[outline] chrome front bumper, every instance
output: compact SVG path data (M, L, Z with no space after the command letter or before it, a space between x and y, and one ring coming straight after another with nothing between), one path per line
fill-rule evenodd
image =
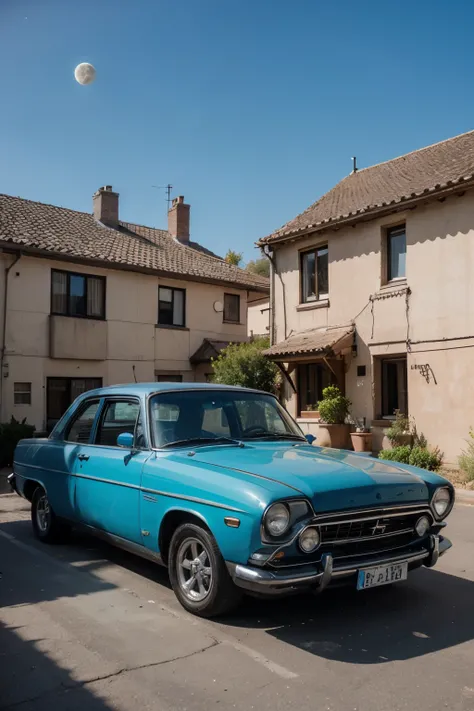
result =
M318 592L322 592L330 583L341 581L357 574L358 570L395 563L408 563L408 568L421 566L432 567L437 563L439 557L445 553L452 545L448 539L437 535L431 535L429 547L413 552L391 555L385 554L364 559L354 560L349 563L338 564L329 553L323 554L321 562L318 566L301 566L296 574L294 568L292 573L282 570L272 570L236 564L228 563L228 568L234 582L237 586L250 592L258 593L266 595L281 595L304 589L311 588Z

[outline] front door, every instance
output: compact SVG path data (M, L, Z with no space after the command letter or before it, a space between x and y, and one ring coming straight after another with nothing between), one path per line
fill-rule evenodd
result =
M143 436L141 432L141 406L138 398L106 398L100 413L89 443L80 445L77 449L74 470L76 481L76 515L81 522L138 544L143 543L140 525L140 497L141 473L143 465L150 455L150 450L143 448ZM122 448L117 445L117 436L123 433L134 434L136 449L131 450Z

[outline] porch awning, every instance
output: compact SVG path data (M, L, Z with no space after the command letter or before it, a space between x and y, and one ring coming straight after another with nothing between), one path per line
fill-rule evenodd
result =
M218 341L205 338L200 346L190 358L190 362L194 365L202 363L207 363L211 361L211 358L217 358L221 351L229 345L230 341Z
M284 361L316 356L332 356L339 352L344 348L351 346L355 329L353 325L349 325L344 327L312 329L293 334L283 341L272 346L268 349L264 351L264 355L272 360L279 361Z

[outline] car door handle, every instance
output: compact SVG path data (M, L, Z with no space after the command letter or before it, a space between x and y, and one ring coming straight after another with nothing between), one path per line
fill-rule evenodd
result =
M79 454L77 458L81 461L88 461L90 457L88 456L90 455L80 454Z

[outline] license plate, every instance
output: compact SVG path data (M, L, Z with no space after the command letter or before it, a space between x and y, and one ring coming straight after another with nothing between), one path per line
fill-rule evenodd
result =
M361 590L402 581L407 579L408 569L408 564L406 562L370 568L358 571L357 589Z

